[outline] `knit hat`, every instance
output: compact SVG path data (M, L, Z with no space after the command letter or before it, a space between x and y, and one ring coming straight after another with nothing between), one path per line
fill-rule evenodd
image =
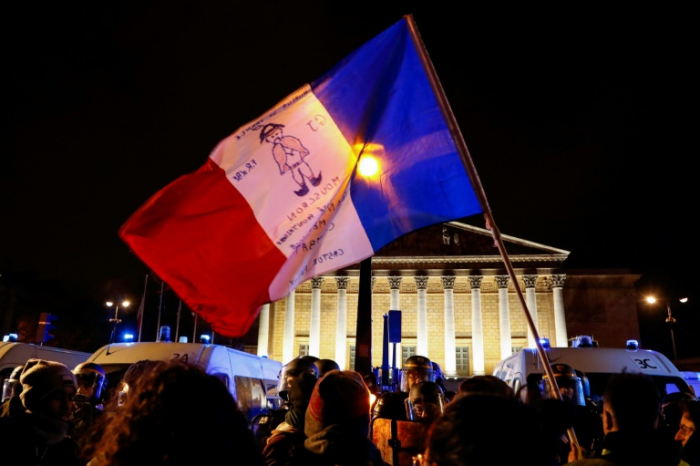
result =
M357 421L361 423L366 420L367 428L369 428L370 393L361 375L354 371L347 371L331 370L317 382L311 395L305 418L305 434L309 437L334 424L345 424L352 421Z
M61 390L70 387L77 391L77 385L75 377L70 368L61 363L39 359L29 359L26 363L20 379L23 389L20 397L23 403L24 407L31 411L36 408L38 403L43 399L57 390Z

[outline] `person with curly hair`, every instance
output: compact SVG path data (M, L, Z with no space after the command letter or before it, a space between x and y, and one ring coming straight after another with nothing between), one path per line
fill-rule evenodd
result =
M121 404L113 408L107 423L100 426L100 436L83 450L83 455L89 459L89 466L131 466L146 465L181 466L197 464L221 464L221 458L229 458L232 464L247 466L262 466L262 457L255 443L244 414L239 409L234 398L222 381L195 365L177 361L170 361L156 366L153 372L130 385L129 396L121 399ZM120 402L116 398L112 403Z
M459 396L445 406L443 415L436 420L429 430L425 445L425 451L419 458L421 466L480 466L521 464L525 465L552 466L558 465L555 451L547 436L545 421L540 412L512 397L496 393L477 392L472 394Z

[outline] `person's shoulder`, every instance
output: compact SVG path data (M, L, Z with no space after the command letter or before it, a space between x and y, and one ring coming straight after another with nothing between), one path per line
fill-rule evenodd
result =
M571 462L565 464L565 466L617 466L617 463L614 463L606 459L602 458L590 458L586 459L582 459Z

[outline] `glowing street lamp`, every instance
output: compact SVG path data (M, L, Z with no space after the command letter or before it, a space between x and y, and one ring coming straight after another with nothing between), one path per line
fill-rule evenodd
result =
M677 361L677 353L675 340L674 331L673 327L676 322L675 316L673 317L671 309L670 300L665 299L667 314L666 322L669 326L672 344L674 363L678 362ZM654 304L659 301L656 297L652 296L648 296L644 299L650 304ZM688 303L688 297L679 298L679 302L684 303Z
M108 301L105 303L107 307L115 306L115 313L113 318L109 319L109 322L113 323L113 327L112 332L110 338L110 344L114 342L114 338L116 333L116 328L118 324L122 322L122 320L118 318L118 313L120 305L126 308L131 304L128 300L125 300L120 303L116 303L116 307L114 302Z

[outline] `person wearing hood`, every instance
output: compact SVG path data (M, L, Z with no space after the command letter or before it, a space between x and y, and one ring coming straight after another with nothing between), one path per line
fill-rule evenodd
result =
M305 414L317 379L314 374L303 372L297 377L295 382L290 388L288 394L288 401L290 406L285 415L285 420L278 425L271 433L263 450L266 466L278 466L309 465L310 455L304 448L304 441L307 437L304 433L305 421Z
M31 359L27 361L20 377L22 409L8 416L0 418L0 449L3 453L3 464L18 466L81 466L86 463L80 459L78 444L68 435L69 421L73 408L72 401L77 391L76 379L70 368L61 363L39 359Z
M304 430L307 437L303 445L312 455L313 460L308 463L320 466L332 465L345 466L385 466L379 448L369 439L370 425L370 393L362 377L358 372L347 370L332 370L318 380L314 388L306 411Z

